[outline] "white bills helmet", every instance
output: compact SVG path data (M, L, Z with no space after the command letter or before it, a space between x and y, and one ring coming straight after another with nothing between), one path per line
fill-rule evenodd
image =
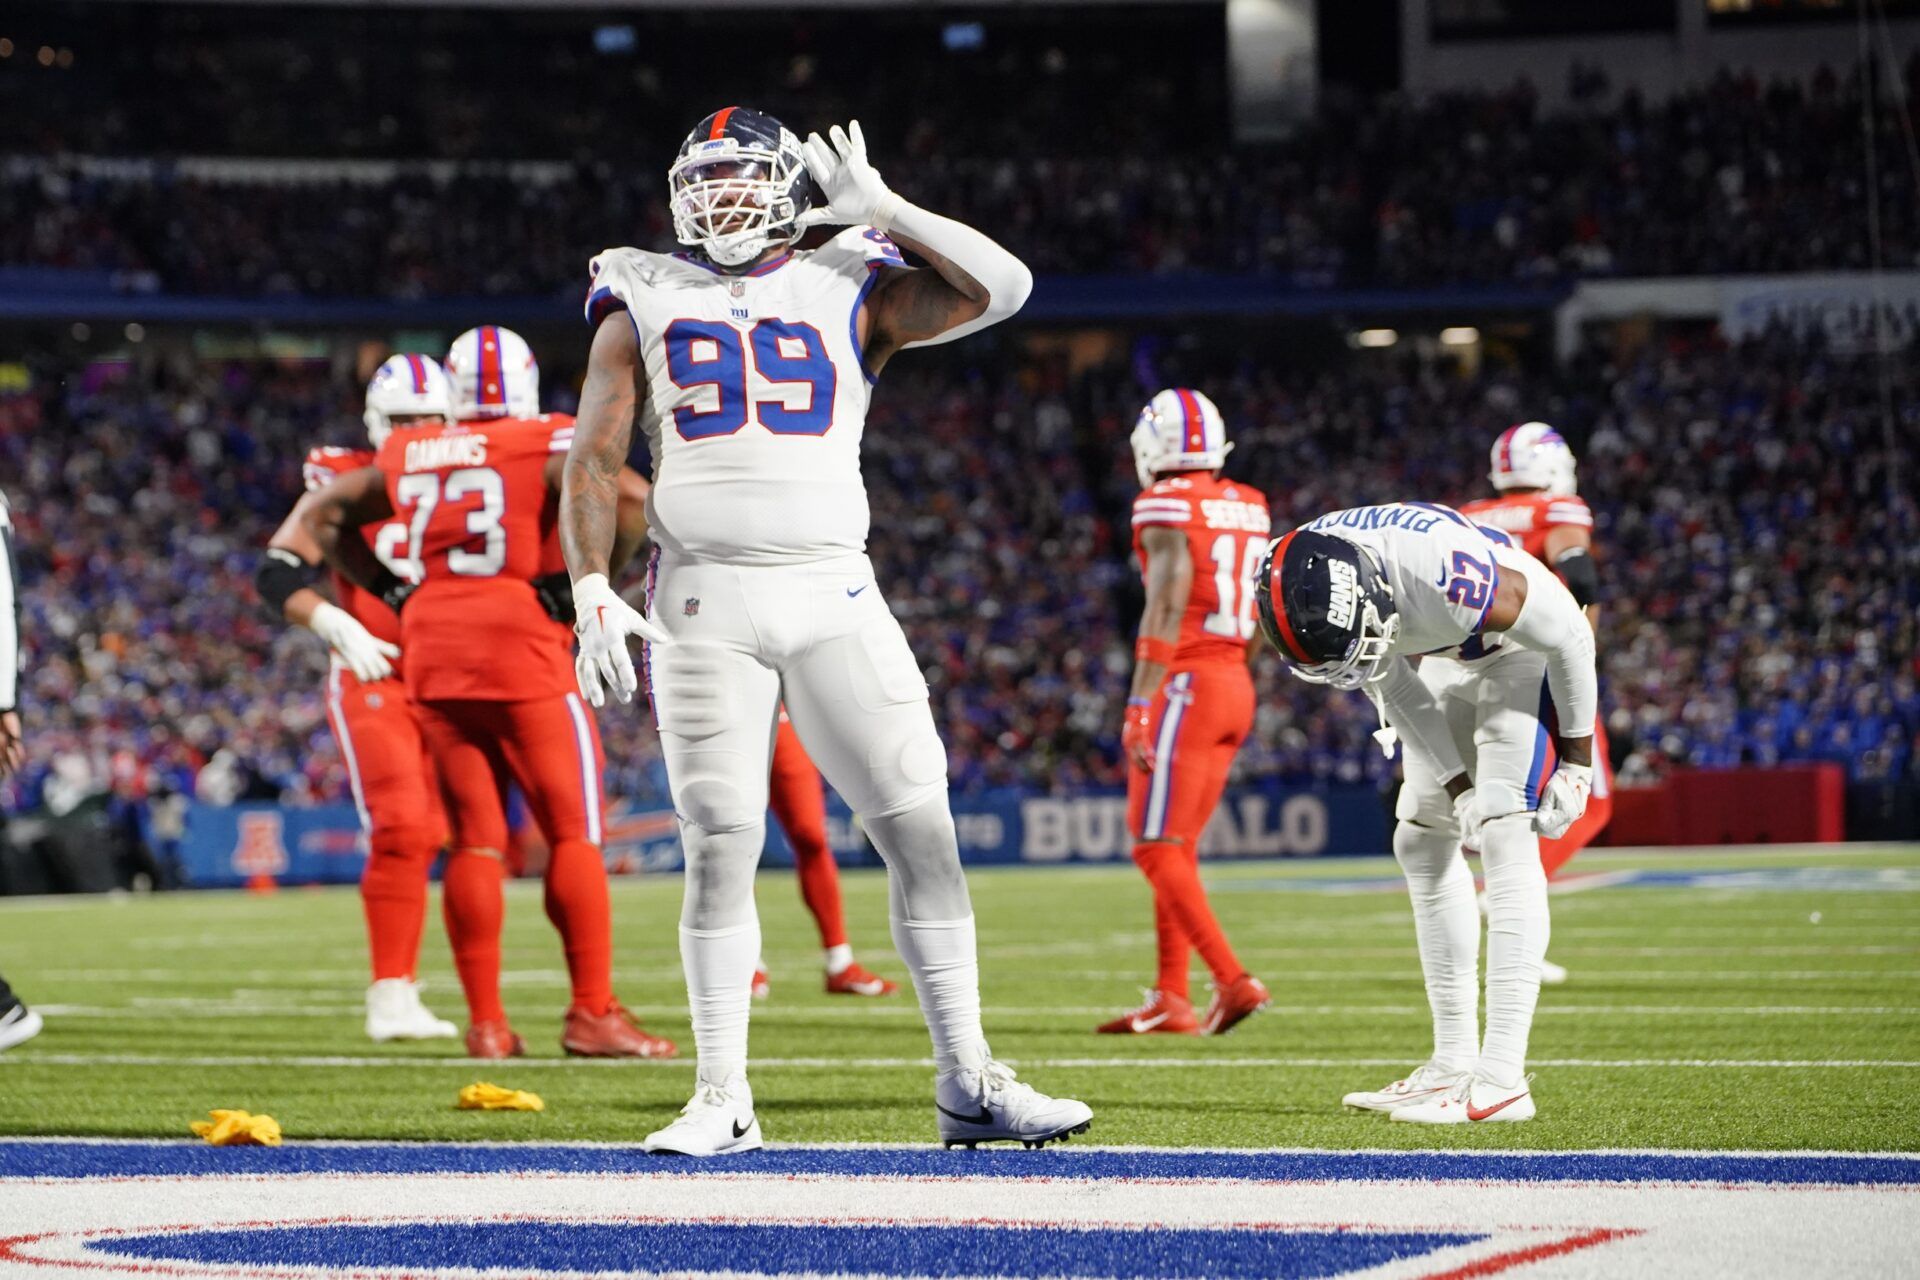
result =
M1577 488L1575 457L1563 437L1549 424L1535 421L1510 427L1499 436L1492 447L1490 479L1494 487L1502 492L1513 489L1540 489L1557 496L1573 496Z
M505 417L528 418L539 414L539 368L529 345L515 332L497 325L484 325L461 334L452 342L446 357L446 373L452 385L453 413L458 420Z
M380 448L392 430L394 418L411 416L448 418L452 415L451 390L446 372L430 357L410 353L391 356L376 371L367 388L363 418L371 444L376 449Z
M775 118L750 108L729 106L706 117L688 134L669 170L670 205L677 241L700 251L720 267L743 267L771 248L791 243L800 233L798 218L809 209L812 187L798 137Z
M1150 487L1160 472L1186 470L1215 470L1222 466L1232 446L1227 440L1223 417L1213 402L1201 392L1188 388L1172 388L1158 393L1140 412L1130 439L1140 485Z

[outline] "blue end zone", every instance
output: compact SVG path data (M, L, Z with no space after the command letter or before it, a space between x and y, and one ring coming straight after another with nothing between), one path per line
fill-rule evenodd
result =
M1106 1179L1355 1180L1457 1180L1825 1184L1920 1184L1920 1159L1889 1155L1746 1155L1650 1153L1280 1152L1062 1150L967 1152L930 1148L777 1148L706 1163L649 1158L636 1147L438 1144L298 1144L277 1148L215 1148L199 1143L29 1141L0 1141L0 1177L66 1178L259 1174L380 1173L765 1174L783 1176L977 1177Z
M119 1238L88 1243L88 1250L113 1257L256 1266L415 1270L480 1266L506 1274L659 1271L706 1273L935 1276L944 1275L1103 1277L1324 1277L1341 1275L1487 1238L1476 1234L1310 1230L1067 1229L1058 1227L664 1223L612 1224L525 1221L218 1230Z

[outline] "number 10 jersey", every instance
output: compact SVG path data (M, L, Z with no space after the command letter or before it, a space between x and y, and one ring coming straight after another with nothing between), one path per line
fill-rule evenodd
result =
M596 256L586 310L591 324L623 308L634 328L644 369L645 395L635 415L654 461L648 512L654 541L678 559L744 565L805 563L865 552L870 512L860 468L860 448L872 379L866 374L857 327L859 311L882 270L904 266L897 248L880 232L853 226L813 251L789 251L740 275L727 275L696 257L620 248Z
M1134 549L1145 574L1147 558L1141 541L1145 529L1168 526L1185 533L1192 564L1192 584L1181 623L1174 669L1184 669L1201 662L1245 663L1247 647L1254 633L1254 578L1271 529L1267 499L1257 490L1201 471L1166 476L1137 496L1132 511Z

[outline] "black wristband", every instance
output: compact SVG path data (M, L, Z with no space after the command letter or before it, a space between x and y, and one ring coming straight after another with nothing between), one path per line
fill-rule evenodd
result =
M368 590L378 598L397 615L417 588L417 584L411 583L397 576L390 570L383 567L378 575L368 586Z
M1588 552L1583 548L1575 547L1563 553L1554 567L1576 600L1583 608L1595 602L1599 595L1599 583L1596 566Z
M287 601L297 591L313 587L321 576L318 566L308 565L292 552L278 548L269 548L256 572L255 585L260 598L276 620L283 618Z
M577 621L569 572L562 570L533 579L532 584L541 605L550 618L558 622L571 626Z

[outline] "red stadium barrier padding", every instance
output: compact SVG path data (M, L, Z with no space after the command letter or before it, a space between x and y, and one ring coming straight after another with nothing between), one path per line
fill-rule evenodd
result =
M1613 819L1604 835L1608 845L1692 845L1836 842L1844 839L1845 773L1837 764L1813 764L1775 769L1686 770L1674 773L1657 786L1616 790Z

